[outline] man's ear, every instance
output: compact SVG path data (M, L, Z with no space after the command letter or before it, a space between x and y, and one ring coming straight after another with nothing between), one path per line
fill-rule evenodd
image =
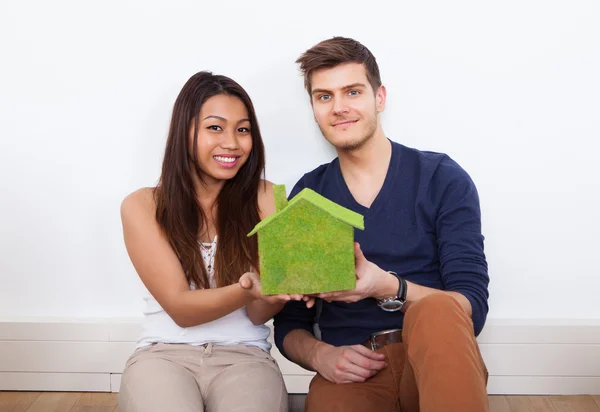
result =
M378 113L384 112L385 106L387 93L386 89L384 85L381 85L378 89L375 96L376 98L376 108Z

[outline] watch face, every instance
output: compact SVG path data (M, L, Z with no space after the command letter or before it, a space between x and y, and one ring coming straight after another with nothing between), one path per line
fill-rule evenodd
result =
M397 300L391 300L385 302L381 304L381 308L387 311L397 311L401 309L403 305L401 301Z

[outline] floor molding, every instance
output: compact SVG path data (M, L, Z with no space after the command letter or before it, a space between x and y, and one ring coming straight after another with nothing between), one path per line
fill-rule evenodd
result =
M0 319L0 390L71 391L118 392L121 373L126 360L133 351L141 327L139 319L65 319L38 318L34 319ZM488 389L489 394L541 395L600 394L600 320L489 320L478 341L490 374ZM279 362L289 393L306 393L310 380L314 374L288 361L273 346L272 355Z

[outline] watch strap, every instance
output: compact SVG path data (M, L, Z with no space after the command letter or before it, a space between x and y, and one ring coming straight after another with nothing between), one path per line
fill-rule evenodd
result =
M405 279L397 274L398 273L391 271L387 271L397 277L399 281L399 286L397 294L397 298L400 302L405 303L407 294L407 284Z

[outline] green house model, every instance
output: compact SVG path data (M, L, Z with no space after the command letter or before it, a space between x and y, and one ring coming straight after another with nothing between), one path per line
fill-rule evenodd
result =
M354 289L356 284L354 252L354 228L364 230L363 216L345 208L331 201L308 188L304 189L287 203L285 185L274 185L274 192L277 212L257 224L248 236L257 234L260 263L262 293L266 295L273 294L311 294Z

